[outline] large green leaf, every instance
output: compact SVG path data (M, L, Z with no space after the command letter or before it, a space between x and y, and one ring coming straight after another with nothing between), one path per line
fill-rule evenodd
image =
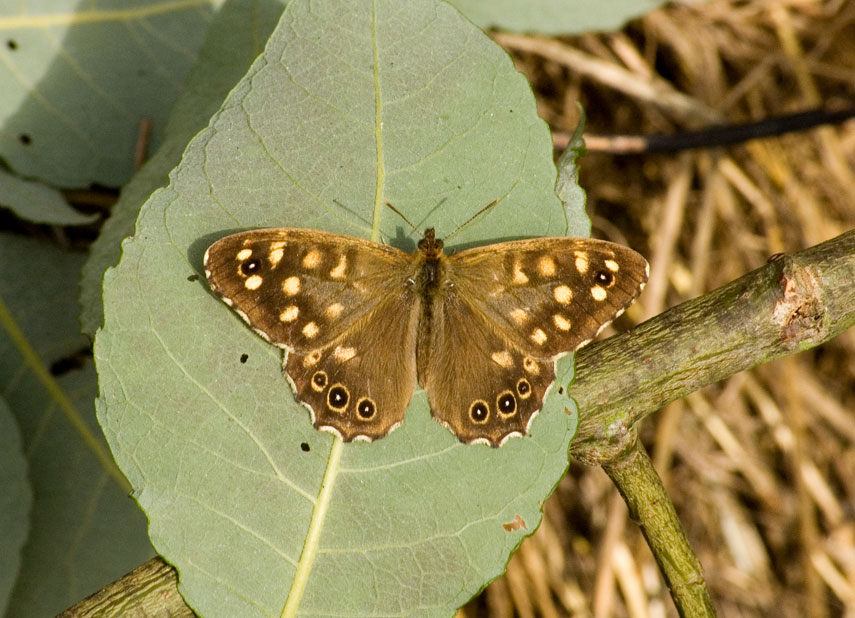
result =
M184 84L182 93L170 114L161 146L123 189L89 254L81 277L81 321L84 332L92 336L103 321L102 282L104 271L119 262L121 241L133 233L134 224L141 206L153 191L167 183L168 173L178 162L190 139L206 125L227 94L249 67L262 48L283 10L284 0L228 0L217 13L208 30L206 40L199 53L199 59Z
M93 402L96 392L93 364L78 353L87 349L88 340L78 332L75 292L83 256L42 242L0 234L0 388L20 430L34 499L30 514L30 529L7 616L18 618L52 616L135 567L153 553L145 534L145 522L129 497L124 479L114 466L95 420ZM74 358L82 362L82 368L75 368Z
M3 34L0 49L0 127L0 155L18 175L38 178L57 186L84 186L95 182L112 186L121 185L132 173L140 122L145 119L152 123L152 143L159 143L161 127L201 44L215 1L177 2L166 0L111 0L94 3L77 0L46 0L26 3L13 0L0 0L0 28Z
M448 5L434 0L292 0L265 50L204 131L192 141L166 187L156 192L142 209L134 237L124 242L121 263L105 276L105 325L95 341L100 384L99 418L115 456L149 518L152 543L178 569L184 598L204 617L290 615L447 616L503 570L511 551L540 523L540 505L564 473L575 420L569 399L556 394L533 424L531 435L497 448L463 445L430 417L424 393L417 389L402 427L378 442L346 444L312 428L306 409L297 404L281 372L281 353L255 335L207 289L201 267L206 246L229 231L258 226L302 226L380 238L412 250L417 233L382 202L388 200L420 228L430 223L447 236L496 197L502 199L452 236L452 248L512 237L585 232L588 224L578 203L568 212L555 197L551 139L526 83L504 52Z
M585 32L614 30L620 28L624 23L659 7L666 0L610 0L606 2L599 0L527 0L523 2L516 0L449 0L463 13L482 28L495 28L515 32L533 32L556 35L565 34L580 34Z

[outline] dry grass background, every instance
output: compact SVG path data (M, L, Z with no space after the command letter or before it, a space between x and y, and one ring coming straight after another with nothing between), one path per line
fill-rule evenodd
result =
M855 617L855 333L852 329L825 346L742 373L675 403L643 422L642 435L703 566L720 617ZM497 35L535 86L541 115L555 132L572 131L577 122L576 100L586 108L588 134L676 133L717 122L747 122L821 106L855 105L855 3L843 0L713 1L668 6L630 24L622 32L558 39ZM634 246L651 260L652 280L628 318L636 322L728 282L764 264L770 254L801 250L855 227L855 120L841 125L727 147L664 155L615 156L593 152L582 162L581 183L587 192L596 235ZM459 612L459 617L672 616L677 615L650 553L604 472L575 464L546 506L544 523L511 560L507 574Z

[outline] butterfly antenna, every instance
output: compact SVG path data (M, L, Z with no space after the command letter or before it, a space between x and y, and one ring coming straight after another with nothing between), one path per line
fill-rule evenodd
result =
M406 216L389 202L384 200L384 204L397 214L411 227L414 232L419 233L418 229L414 226Z
M495 206L499 202L501 198L497 198L476 212L444 238L448 240L452 238L471 224L477 218L485 212Z

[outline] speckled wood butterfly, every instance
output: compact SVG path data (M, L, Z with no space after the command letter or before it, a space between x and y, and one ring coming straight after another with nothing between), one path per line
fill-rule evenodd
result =
M413 254L367 240L308 229L283 228L248 231L225 237L211 245L205 256L206 275L212 289L263 338L288 351L284 369L300 402L310 409L314 426L335 433L346 441L382 438L401 423L417 382L426 390L433 416L464 442L501 446L509 437L525 435L554 379L554 361L585 344L636 299L647 280L648 264L641 255L621 245L594 239L557 237L503 242L446 255L432 228L427 230Z

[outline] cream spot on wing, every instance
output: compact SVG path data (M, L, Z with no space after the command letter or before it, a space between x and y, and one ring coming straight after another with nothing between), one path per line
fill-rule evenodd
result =
M318 325L314 322L309 322L303 327L302 331L303 335L307 338L313 338L318 334L319 330Z
M538 262L538 267L540 274L546 277L550 277L556 274L556 264L553 258L549 256L542 256Z
M519 308L510 311L510 316L513 321L518 325L522 325L528 320L529 316L528 312L526 310Z
M285 294L289 296L293 296L300 292L301 287L301 283L299 278L295 276L290 276L284 280L282 286L282 290Z
M315 350L306 355L303 360L303 365L306 367L312 366L318 363L321 358L321 350Z
M535 328L532 332L530 337L532 341L538 345L543 345L547 340L547 335L543 330L539 328Z
M604 261L605 266L611 271L614 272L618 272L620 267L619 268L619 264L615 261L610 259Z
M576 251L574 255L575 255L575 265L577 270L580 274L584 274L588 271L589 265L589 260L588 256L586 252L580 252Z
M276 266L281 260L284 256L284 249L281 247L275 248L271 250L268 257L270 262L272 266Z
M607 297L607 293L605 289L599 286L593 286L591 289L591 294L595 301L604 301Z
M518 285L522 285L528 283L529 279L527 275L523 271L521 265L519 261L515 261L513 267L513 283Z
M344 362L349 360L356 356L356 349L352 347L337 346L333 352L333 356L338 360Z
M244 284L247 289L251 290L255 290L259 288L262 284L263 280L261 276L257 275L252 275L245 280Z
M525 357L523 361L523 367L525 371L531 374L536 375L540 374L540 367L534 359L530 357Z
M248 259L248 258L252 256L253 252L250 248L244 248L239 251L236 255L236 259L240 261L244 261Z
M321 262L322 256L319 250L315 249L311 249L303 258L302 263L303 267L307 269L313 269L317 267Z
M569 331L571 327L571 323L569 319L564 316L560 314L554 314L553 321L556 327L560 330L565 331Z
M553 291L554 297L556 301L560 303L565 305L569 304L572 300L573 295L571 289L566 285L561 284L555 287Z
M342 278L345 276L347 265L347 259L345 255L341 255L337 264L329 273L331 278L338 279Z
M279 318L281 322L292 322L296 320L299 314L299 310L297 306L291 305L284 310L280 315Z
M325 315L331 319L335 319L339 317L342 312L344 308L341 303L335 302L327 307L325 311Z
M497 364L502 367L509 370L513 365L513 360L511 355L506 349L501 351L495 352L491 355L491 359Z

